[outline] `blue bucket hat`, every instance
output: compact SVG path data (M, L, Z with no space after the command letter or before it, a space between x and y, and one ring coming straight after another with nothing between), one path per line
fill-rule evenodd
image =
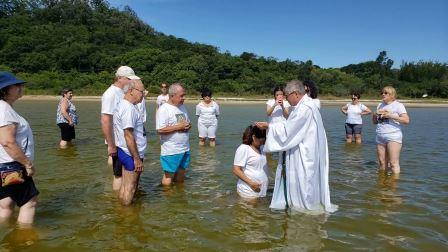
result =
M0 72L0 89L2 89L8 86L17 84L21 84L26 83L25 81L18 79L11 73L7 72Z

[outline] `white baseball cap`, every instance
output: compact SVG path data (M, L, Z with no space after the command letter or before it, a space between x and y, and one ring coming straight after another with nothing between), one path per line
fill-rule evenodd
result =
M136 77L134 70L131 68L127 66L120 66L117 70L115 74L116 77L124 77L128 78L132 80L138 80L141 78L137 76Z

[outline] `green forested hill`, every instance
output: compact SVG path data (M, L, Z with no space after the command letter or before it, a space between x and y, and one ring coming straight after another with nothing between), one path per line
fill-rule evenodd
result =
M323 69L313 64L311 60L297 61L288 60L279 61L274 58L261 57L249 52L245 52L238 56L220 52L218 48L208 45L194 43L158 32L151 26L141 21L128 6L121 10L113 8L105 0L0 0L0 70L12 71L28 81L28 92L36 94L56 94L65 86L72 86L78 94L100 95L112 82L114 70L121 65L130 65L150 88L152 92L157 92L158 85L162 82L183 82L190 91L197 91L206 85L216 92L235 95L262 94L270 93L274 86L283 84L292 79L312 79L317 83L322 94L341 96L348 95L350 91L357 90L369 95L377 94L382 86L389 84L396 86L400 95L410 97L418 97L426 93L433 97L448 97L448 67L446 63L430 62L403 62L400 69L391 69L393 61L387 57L386 52L380 52L376 60L346 66L340 69Z

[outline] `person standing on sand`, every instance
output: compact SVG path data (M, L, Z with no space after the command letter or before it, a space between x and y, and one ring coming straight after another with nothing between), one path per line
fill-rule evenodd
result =
M186 91L180 83L175 83L170 86L168 94L169 94L169 100L158 109L156 115L156 128L157 132L160 136L161 150L160 162L164 173L161 184L168 187L173 182L182 183L184 182L185 172L190 163L190 156L189 133L191 125L186 108L183 104L185 99Z
M117 150L114 137L113 128L113 115L119 103L124 97L124 90L126 91L132 80L136 80L140 79L129 66L122 66L117 69L114 82L103 94L101 101L102 101L101 114L101 123L102 131L106 141L108 153L108 156L111 158L114 176L112 186L113 190L116 191L120 189L122 180L122 165L117 156Z

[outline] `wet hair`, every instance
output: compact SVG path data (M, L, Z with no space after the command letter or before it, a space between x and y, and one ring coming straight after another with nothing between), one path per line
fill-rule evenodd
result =
M275 98L276 92L281 91L284 93L284 91L282 87L278 86L273 89L273 94Z
M207 96L210 97L212 97L212 93L211 90L206 87L202 89L201 93L201 97L203 98Z
M73 92L74 91L70 88L65 87L61 92L62 97L65 97L63 96L69 92Z
M354 96L358 98L356 99L360 99L361 96L359 92L355 91L353 93L352 91L352 96Z
M314 99L317 98L318 92L318 90L316 84L311 80L306 80L303 82L304 86L308 88L308 92L307 93L310 97Z
M266 138L266 130L258 128L258 127L254 125L249 125L245 130L243 134L242 141L243 144L250 145L252 144L253 140L252 136L254 135L257 138Z

